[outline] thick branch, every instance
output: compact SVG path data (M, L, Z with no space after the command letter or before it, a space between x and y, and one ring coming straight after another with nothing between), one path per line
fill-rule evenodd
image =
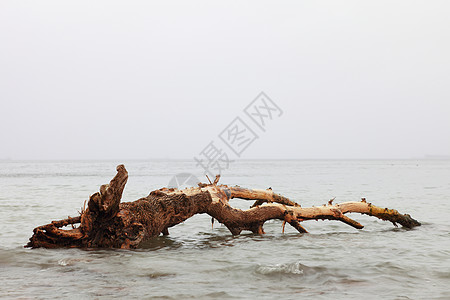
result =
M397 222L398 223L407 228L411 228L422 225L418 221L414 219L408 214L402 214L394 209L382 208L363 201L360 202L347 202L336 205L344 214L347 213L354 212L368 215L376 217L383 220L392 222L395 226Z
M278 194L274 193L271 188L266 190L254 189L250 189L242 188L237 186L233 187L224 186L220 186L225 192L229 191L231 198L238 198L248 200L258 200L251 206L254 207L259 206L266 202L271 203L278 203L293 206L300 206L298 203L294 202L283 196Z

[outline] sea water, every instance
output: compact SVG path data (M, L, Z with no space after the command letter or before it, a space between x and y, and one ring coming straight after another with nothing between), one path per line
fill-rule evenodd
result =
M366 226L361 231L336 221L306 221L302 224L310 233L300 234L287 225L283 234L281 221L270 221L265 224L266 235L246 233L233 237L227 229L216 222L212 228L210 216L198 215L170 229L170 236L153 238L138 250L95 249L23 249L34 227L79 214L86 199L115 175L115 165L124 163L130 175L121 201L132 201L147 195L153 190L166 186L176 173L189 172L205 182L205 178L193 161L0 161L0 297L30 299L64 298L89 299L128 298L167 299L201 298L206 299L298 299L304 297L315 299L450 299L450 160L249 160L235 161L223 172L220 183L253 188L270 188L305 207L324 204L336 196L334 202L358 201L363 197L378 206L394 208L422 222L423 226L407 230L369 216L349 215ZM231 205L246 210L253 202L233 198Z

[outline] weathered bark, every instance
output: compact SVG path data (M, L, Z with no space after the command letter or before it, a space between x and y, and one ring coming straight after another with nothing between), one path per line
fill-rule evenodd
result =
M234 236L245 230L260 234L264 233L263 226L266 221L273 219L283 220L283 224L288 223L300 232L307 232L299 223L303 221L323 219L338 220L358 229L364 228L361 224L344 215L353 212L370 215L409 228L421 225L407 214L401 214L396 210L378 207L368 203L364 199L360 202L347 202L333 205L331 200L327 205L305 208L287 198L275 193L271 189L263 190L255 190L238 187L230 187L226 185L217 185L219 177L211 184L205 184L199 183L199 187L180 190L164 188L151 192L148 196L132 202L120 203L123 190L127 181L128 173L123 165L119 165L115 176L108 185L101 186L100 191L90 196L87 209L83 209L80 216L52 222L34 229L34 233L26 247L43 247L47 248L70 247L137 248L143 242L162 233L167 236L169 228L182 222L196 214L206 213L226 226ZM256 201L249 210L236 209L230 206L228 201L233 198L238 198ZM60 229L68 225L72 225L72 229ZM80 224L77 228L73 224Z

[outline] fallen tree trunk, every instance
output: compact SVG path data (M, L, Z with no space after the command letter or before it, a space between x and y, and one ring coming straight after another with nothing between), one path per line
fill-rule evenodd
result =
M34 233L25 247L43 247L48 248L69 247L136 248L143 242L161 234L168 234L168 228L176 225L197 214L206 213L226 226L234 236L245 230L260 234L264 233L263 226L266 221L273 219L283 220L283 224L288 223L300 232L308 232L300 225L301 221L324 219L341 221L357 229L364 228L361 224L349 218L344 214L354 212L369 215L409 228L421 225L408 214L401 214L396 210L378 207L368 203L364 199L360 202L346 202L333 205L331 200L327 205L305 208L287 198L275 193L271 189L263 190L255 190L218 184L219 177L211 184L199 183L199 187L180 190L164 188L151 192L147 197L131 202L120 203L124 187L129 177L124 165L119 165L115 176L108 185L101 185L100 191L90 196L87 207L82 209L80 216L52 222L34 229ZM229 205L229 199L238 198L255 201L254 205L248 210L235 209ZM72 229L60 229L71 224Z

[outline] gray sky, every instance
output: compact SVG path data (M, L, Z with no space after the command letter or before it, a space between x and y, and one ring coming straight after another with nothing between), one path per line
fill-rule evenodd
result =
M242 158L408 158L429 155L450 155L450 1L141 1L0 1L0 7L0 158L25 159L106 159L193 158L213 140L220 146L218 136L236 116L253 126L242 111L262 90L284 111L282 115L267 123L266 132L256 132L259 137L242 154Z

